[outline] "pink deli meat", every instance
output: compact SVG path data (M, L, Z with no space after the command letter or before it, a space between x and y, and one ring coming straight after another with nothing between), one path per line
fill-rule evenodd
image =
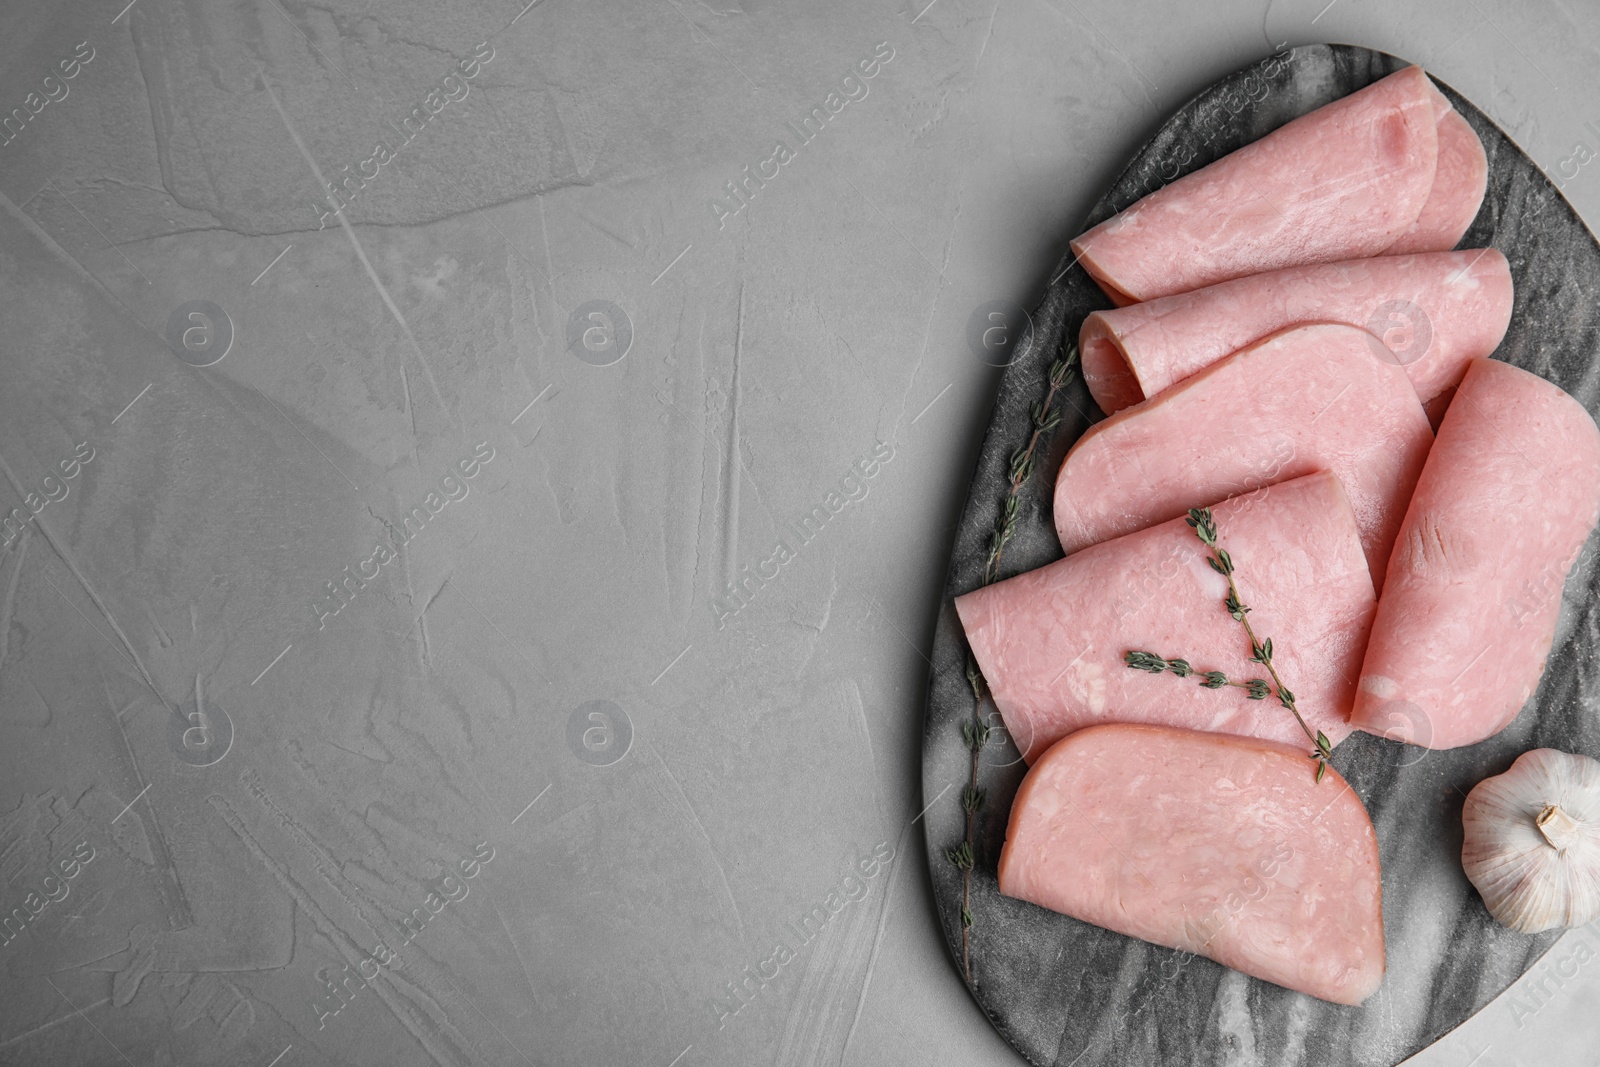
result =
M1393 350L1423 403L1457 385L1470 359L1490 354L1502 339L1511 316L1513 288L1507 260L1495 249L1380 257L1292 268L1237 279L1185 293L1089 315L1080 332L1081 361L1087 385L1099 406L1109 414L1155 395L1252 342L1288 326L1317 322L1341 322L1370 330Z
M1487 178L1487 157L1477 134L1436 87L1431 87L1437 118L1438 151L1434 182L1427 202L1412 227L1385 251L1387 255L1455 248L1474 220L1483 200Z
M1120 933L1208 958L1248 975L1335 1003L1357 1005L1378 989L1385 969L1379 854L1374 829L1362 802L1335 770L1317 785L1305 751L1271 742L1149 726L1107 725L1078 732L1050 749L1025 776L1013 805L998 872L1000 892Z
M1408 233L1430 198L1437 161L1438 137L1433 85L1419 67L1410 67L1296 119L1248 145L1149 194L1124 211L1087 231L1070 244L1082 265L1118 306L1183 292L1241 276L1298 265L1378 255Z
M1139 722L1253 736L1308 746L1292 715L1274 701L1251 701L1241 688L1203 689L1195 679L1132 670L1122 660L1128 650L1189 659L1195 670L1220 670L1241 681L1261 676L1241 626L1223 609L1227 582L1207 564L1204 546L1183 519L1175 520L1088 548L1041 568L975 590L955 599L962 627L1010 736L1030 763L1056 740L1083 727L1108 722ZM1213 509L1223 545L1237 563L1236 582L1258 636L1274 638L1276 666L1309 724L1336 744L1350 733L1347 719L1376 598L1348 500L1334 475L1321 472L1218 504Z
M1348 325L1316 324L1290 328L1243 349L1144 402L1125 409L1091 427L1069 451L1057 476L1053 517L1064 549L1070 554L1092 544L1186 514L1188 509L1324 468L1336 474L1349 496L1373 576L1381 582L1390 550L1433 439L1431 427L1402 367L1372 334Z
M1565 579L1600 516L1600 432L1589 412L1561 389L1538 376L1496 360L1478 360L1469 369L1446 414L1397 541L1364 663L1352 722L1364 730L1437 749L1469 745L1494 735L1511 722L1537 686L1554 637Z

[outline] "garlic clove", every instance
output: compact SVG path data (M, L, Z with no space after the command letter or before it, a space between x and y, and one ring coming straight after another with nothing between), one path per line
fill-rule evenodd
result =
M1600 917L1600 763L1586 756L1563 753L1552 749L1539 749L1522 754L1504 774L1486 779L1473 788L1463 808L1463 867L1493 916L1509 928L1527 933L1586 924Z

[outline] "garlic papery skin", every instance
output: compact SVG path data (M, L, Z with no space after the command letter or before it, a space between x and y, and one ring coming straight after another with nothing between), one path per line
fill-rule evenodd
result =
M1521 754L1506 772L1474 784L1461 811L1462 830L1461 863L1492 916L1519 933L1534 934L1561 926L1581 926L1600 917L1600 761L1551 749L1535 749Z
M1463 809L1462 866L1492 915L1506 927L1526 933L1583 925L1600 918L1600 762L1583 755L1568 754L1552 749L1537 749L1521 755L1504 774L1484 779L1470 791Z

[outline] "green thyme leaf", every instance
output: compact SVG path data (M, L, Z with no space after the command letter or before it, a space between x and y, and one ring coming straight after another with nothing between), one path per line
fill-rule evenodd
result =
M1124 662L1130 668L1158 674L1166 670L1169 665L1167 661L1158 655L1143 651L1128 651L1124 657Z
M1051 392L1058 391L1066 386L1072 379L1074 375L1073 369L1079 358L1078 350L1075 344L1063 347L1061 358L1054 362L1050 370L1048 378Z
M1209 547L1215 547L1217 540L1217 531L1212 514L1209 508L1191 508L1188 514L1187 523L1196 530L1198 538Z
M989 740L991 729L988 725L974 720L965 720L962 725L963 739L968 748L974 752L980 752Z

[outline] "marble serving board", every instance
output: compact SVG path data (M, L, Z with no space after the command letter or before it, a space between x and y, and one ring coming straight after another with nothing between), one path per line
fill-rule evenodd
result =
M1011 803L1024 769L1016 750L998 728L979 765L987 799L978 820L970 902L969 989L995 1027L1030 1063L1082 1067L1158 1064L1391 1065L1409 1057L1467 1019L1540 959L1557 934L1521 935L1496 925L1460 869L1461 813L1465 792L1530 748L1549 747L1600 756L1596 567L1593 541L1566 585L1562 615L1548 670L1530 705L1497 737L1464 749L1434 753L1358 733L1338 747L1334 763L1364 801L1377 829L1382 859L1387 972L1382 989L1360 1008L1334 1005L999 895L995 873ZM970 770L960 724L972 716L973 698L964 675L966 647L951 600L982 583L987 546L1004 498L1008 458L1029 434L1029 407L1043 396L1046 369L1089 312L1110 304L1069 258L1057 268L1002 379L958 531L938 618L924 739L925 827L932 883L955 968L962 973L962 875L945 854L963 838L961 791ZM1531 160L1479 110L1444 85L1440 86L1481 137L1489 162L1486 200L1460 247L1496 246L1508 257L1517 290L1511 326L1496 356L1547 377L1596 412L1600 399L1600 366L1593 357L1600 339L1600 249L1576 214ZM1317 44L1269 57L1212 85L1174 113L1089 213L1085 230L1178 175L1198 168L1299 116L1406 66L1406 60L1358 47ZM1002 577L1035 568L1061 557L1050 514L1053 477L1067 448L1099 414L1080 381L1066 394L1065 417L1022 494L1016 536L1006 547Z

